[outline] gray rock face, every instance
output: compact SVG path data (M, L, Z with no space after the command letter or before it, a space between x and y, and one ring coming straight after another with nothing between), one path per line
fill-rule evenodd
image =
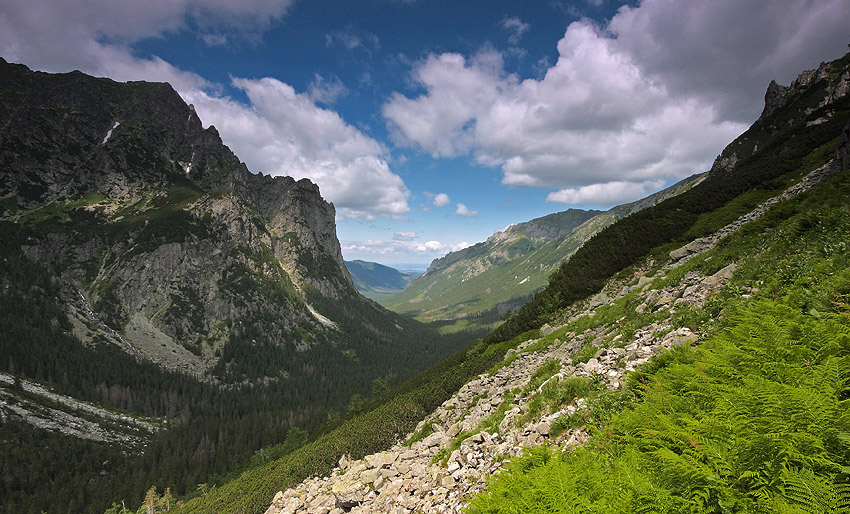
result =
M323 334L337 325L308 304L310 295L337 302L357 301L336 235L334 206L322 199L318 187L309 181L252 174L223 143L214 127L204 128L195 111L167 84L137 82L125 84L75 73L53 75L0 61L0 219L36 228L23 251L31 260L49 269L61 284L76 333L84 342L100 336L164 366L201 375L216 362L216 354L231 337L261 338L267 341L291 341L293 332ZM299 342L305 349L315 337Z

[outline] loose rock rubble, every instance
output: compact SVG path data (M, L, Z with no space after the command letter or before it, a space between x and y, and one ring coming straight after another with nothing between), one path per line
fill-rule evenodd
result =
M618 335L616 326L603 325L580 334L565 332L543 351L531 352L524 351L540 339L526 341L507 354L515 360L493 374L484 374L469 382L419 424L411 436L429 427L433 432L408 446L398 443L385 451L353 462L344 455L329 477L313 477L275 496L266 514L309 513L313 514L374 513L405 514L415 512L460 513L466 504L465 499L483 490L487 477L499 472L510 459L521 454L525 448L543 445L560 448L564 451L587 440L587 434L575 427L557 435L551 429L556 419L589 408L583 398L521 426L516 425L526 411L525 404L549 382L562 380L571 376L586 376L603 380L612 390L623 387L624 376L666 349L696 341L700 335L686 328L674 329L669 316L638 329L627 342ZM637 309L674 312L678 306L701 307L709 296L717 292L736 270L733 263L707 278L690 271L678 285L652 290L653 279L644 276L634 285L623 289L617 297L636 291L642 302ZM478 431L481 425L513 392L525 390L537 369L553 359L561 362L561 370L526 395L513 397L496 432ZM574 363L570 356L587 343L601 347L588 362ZM564 327L543 326L540 337L551 335ZM449 453L452 443L474 432ZM593 315L593 308L578 315Z

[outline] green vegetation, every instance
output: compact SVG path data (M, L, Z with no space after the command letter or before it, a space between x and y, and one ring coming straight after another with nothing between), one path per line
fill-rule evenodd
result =
M546 285L546 278L559 262L571 254L584 241L581 236L574 237L571 230L601 212L571 209L517 225L511 229L511 235L505 240L484 242L448 255L449 261L436 270L411 282L408 288L394 296L380 301L389 308L424 322L451 320L443 326L448 330L466 328L481 328L492 331L506 311L518 308L530 299L532 295ZM547 242L529 235L542 233L563 234Z
M419 274L406 273L393 268L376 263L359 260L344 261L351 276L355 288L362 294L368 298L378 301L388 298L404 289L407 284Z
M530 453L510 465L511 473L500 474L490 483L488 493L473 501L469 513L517 512L519 504L522 512L696 512L840 512L850 505L847 462L850 457L850 418L847 407L850 378L850 322L845 315L823 314L817 318L772 301L763 300L735 313L730 320L732 327L696 348L678 352L660 369L644 377L640 390L642 403L615 416L604 429L594 432L592 443L572 454L549 453L546 449Z
M188 514L235 514L264 512L275 493L308 477L329 473L341 455L349 455L356 459L381 450L392 444L401 436L412 431L423 417L447 399L467 381L488 369L503 358L505 352L523 340L519 338L493 345L484 345L479 341L393 390L383 402L346 421L336 428L323 434L295 452L255 470L247 471L234 480L189 501L176 512Z
M695 347L682 347L660 355L630 377L625 393L587 391L586 385L571 384L564 396L553 383L529 402L528 410L551 410L572 395L598 395L585 415L567 418L557 427L582 426L593 434L590 443L568 454L540 447L511 462L509 471L491 479L487 492L472 500L468 513L556 512L686 512L819 513L846 512L850 505L850 316L846 300L850 294L850 252L846 251L850 225L850 177L846 173L829 180L800 197L776 205L765 216L720 242L717 247L669 273L659 285L678 282L690 270L711 274L731 261L739 264L734 277L719 294L708 301L698 323L712 335ZM627 314L619 304L629 305L628 297L608 307L612 315ZM696 312L687 312L676 317L680 321L697 319ZM535 378L540 381L555 368L550 365Z

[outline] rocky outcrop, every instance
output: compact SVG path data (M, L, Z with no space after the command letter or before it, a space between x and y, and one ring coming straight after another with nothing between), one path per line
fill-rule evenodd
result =
M728 145L714 161L711 172L729 172L734 168L737 162L748 157L759 150L759 141L763 141L780 131L795 126L813 127L829 121L835 113L836 103L845 102L850 89L850 71L847 56L831 62L821 63L817 69L803 71L786 87L772 80L766 91L764 99L765 104L762 113L750 129Z
M30 260L44 266L60 282L76 334L85 342L104 339L170 368L202 375L215 363L224 343L242 337L278 342L292 341L294 333L322 334L337 325L307 304L310 295L341 302L357 297L345 267L335 229L335 207L321 198L318 187L309 181L251 173L223 143L214 127L204 128L193 107L185 103L169 84L140 82L120 83L78 73L46 74L0 60L0 219L20 227L32 227L30 238L21 250ZM320 338L308 337L295 343L307 345Z
M779 84L773 79L766 90L764 101L765 105L762 113L760 117L767 117L774 113L784 102L790 88Z

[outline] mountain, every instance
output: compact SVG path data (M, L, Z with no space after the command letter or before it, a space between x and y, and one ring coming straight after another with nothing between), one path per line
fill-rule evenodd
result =
M500 318L508 312L519 308L546 285L549 275L593 235L616 221L689 189L701 181L704 175L695 175L643 199L604 211L571 209L510 226L492 236L483 242L434 260L424 275L412 281L404 291L383 301L384 305L398 312L426 322L440 322L456 328L477 327L493 328Z
M359 296L344 265L335 229L334 210L311 181L251 173L168 84L139 82L120 83L79 73L46 74L0 60L0 329L5 335L0 342L0 454L7 470L0 494L0 512L52 511L101 512L112 500L141 498L152 475L181 495L246 465L252 452L283 442L292 427L310 431L353 413L394 385L444 358L463 344L462 338L449 339ZM52 499L40 494L40 474L26 472L34 467L56 478ZM118 418L99 413L119 409Z
M354 286L360 293L369 298L376 300L390 294L396 293L404 289L411 280L419 275L415 273L404 272L394 268L376 263L359 260L343 261L351 276Z
M397 389L385 402L299 450L179 507L180 514L283 513L347 510L362 512L517 512L565 512L582 504L603 512L674 511L705 512L840 512L850 500L845 471L850 344L850 254L846 251L850 189L850 54L802 75L776 100L769 89L766 113L724 150L713 169L693 188L615 222L590 239L554 272L546 288L486 337Z

